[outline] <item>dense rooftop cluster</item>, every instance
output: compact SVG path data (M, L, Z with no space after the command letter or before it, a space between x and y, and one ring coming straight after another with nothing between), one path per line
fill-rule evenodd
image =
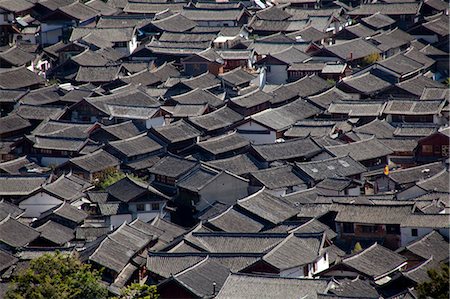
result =
M417 298L416 286L428 280L427 271L448 261L449 215L449 28L448 3L442 0L398 0L348 1L313 0L233 1L135 0L0 0L0 299L12 280L35 258L49 252L76 253L82 261L103 270L102 279L112 296L135 281L157 286L161 298Z

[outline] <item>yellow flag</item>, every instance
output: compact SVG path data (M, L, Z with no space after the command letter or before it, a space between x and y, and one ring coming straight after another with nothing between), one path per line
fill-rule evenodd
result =
M389 168L387 164L384 168L384 173L385 175L389 175Z

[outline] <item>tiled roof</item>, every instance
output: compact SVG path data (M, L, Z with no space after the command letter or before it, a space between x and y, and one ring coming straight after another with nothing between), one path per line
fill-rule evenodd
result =
M216 298L221 299L230 299L238 297L243 299L260 298L272 298L276 297L287 298L304 297L317 298L317 292L325 293L329 286L329 281L321 279L310 279L284 278L277 276L261 276L246 274L231 274L225 282L221 290Z
M355 160L350 156L343 156L324 160L300 163L296 163L296 167L306 174L314 180L321 180L326 178L335 177L351 177L363 173L367 170L364 166Z
M392 151L384 146L377 138L373 137L355 142L341 145L331 146L327 146L326 149L336 157L349 155L357 161L362 161L371 159L378 158L392 154Z
M101 149L95 152L79 157L68 160L75 165L91 173L97 172L105 169L109 167L113 167L119 165L119 160L115 157L105 151Z
M270 189L288 188L295 186L300 186L305 187L306 185L304 180L293 170L292 166L286 165L275 167L254 171L249 175L254 178L264 186Z
M297 139L289 140L284 142L271 144L252 145L253 150L264 160L270 162L280 160L299 159L303 158L307 158L317 153L321 150L320 146L315 143L311 138L299 138ZM298 149L302 149L299 151Z
M296 215L296 210L290 206L288 202L282 198L277 197L266 192L264 188L263 189L249 196L238 201L237 205L241 208L262 219L272 223L277 224L287 220L295 215Z
M224 135L217 137L211 138L201 142L197 143L197 146L202 150L212 154L217 155L229 152L236 152L245 148L251 143L245 138L238 133L235 132L230 134Z
M377 244L375 244L364 250L349 257L344 258L342 261L343 264L349 266L359 272L375 280L388 274L399 267L406 264L406 258L384 247Z

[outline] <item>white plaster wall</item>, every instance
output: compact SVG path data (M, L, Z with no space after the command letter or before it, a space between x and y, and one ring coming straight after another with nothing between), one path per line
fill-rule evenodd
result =
M270 71L266 69L266 81L270 84L282 84L287 82L288 76L287 70L287 66L283 65L267 65L270 67Z
M236 128L240 131L239 132L239 134L249 140L251 143L256 144L260 144L275 143L276 139L276 132L274 131L268 131L268 129L252 121L249 121ZM253 133L250 131L259 132L263 132L267 131L267 133ZM245 130L247 132L242 132L239 130Z
M146 120L146 128L149 129L153 127L157 127L164 126L165 122L165 120L163 116L158 116L160 117L157 117Z
M111 215L110 218L110 223L113 229L118 227L124 223L122 222L126 222L128 223L132 221L133 219L132 214L121 214L119 215Z
M317 270L313 274L318 273L329 268L328 256L325 252L325 255L321 256L315 263L316 263L316 266Z
M401 233L401 246L404 246L409 243L420 238L429 233L434 229L430 228L423 228L405 227L401 227L400 231ZM417 229L418 233L417 236L412 236L412 229Z
M133 36L132 40L128 42L128 54L132 54L136 48L137 48L138 44L136 36Z

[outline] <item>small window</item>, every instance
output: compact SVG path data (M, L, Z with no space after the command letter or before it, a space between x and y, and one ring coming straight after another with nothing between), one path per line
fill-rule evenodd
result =
M354 233L354 224L352 223L343 223L343 232L346 233Z
M52 154L53 153L52 150L48 149L40 149L40 152L43 154Z
M152 203L151 208L152 206L152 210L159 210L160 208L160 204L158 203Z
M386 225L386 230L387 234L400 234L400 226L398 225Z
M361 226L362 228L362 232L365 233L375 233L376 231L376 227L374 226L365 225Z
M137 204L137 211L145 211L145 204Z
M114 47L119 48L123 48L127 47L127 42L115 42L114 45Z
M425 153L433 153L433 146L431 145L422 145L422 152Z
M418 230L416 229L411 229L411 234L413 237L417 237L418 235Z

